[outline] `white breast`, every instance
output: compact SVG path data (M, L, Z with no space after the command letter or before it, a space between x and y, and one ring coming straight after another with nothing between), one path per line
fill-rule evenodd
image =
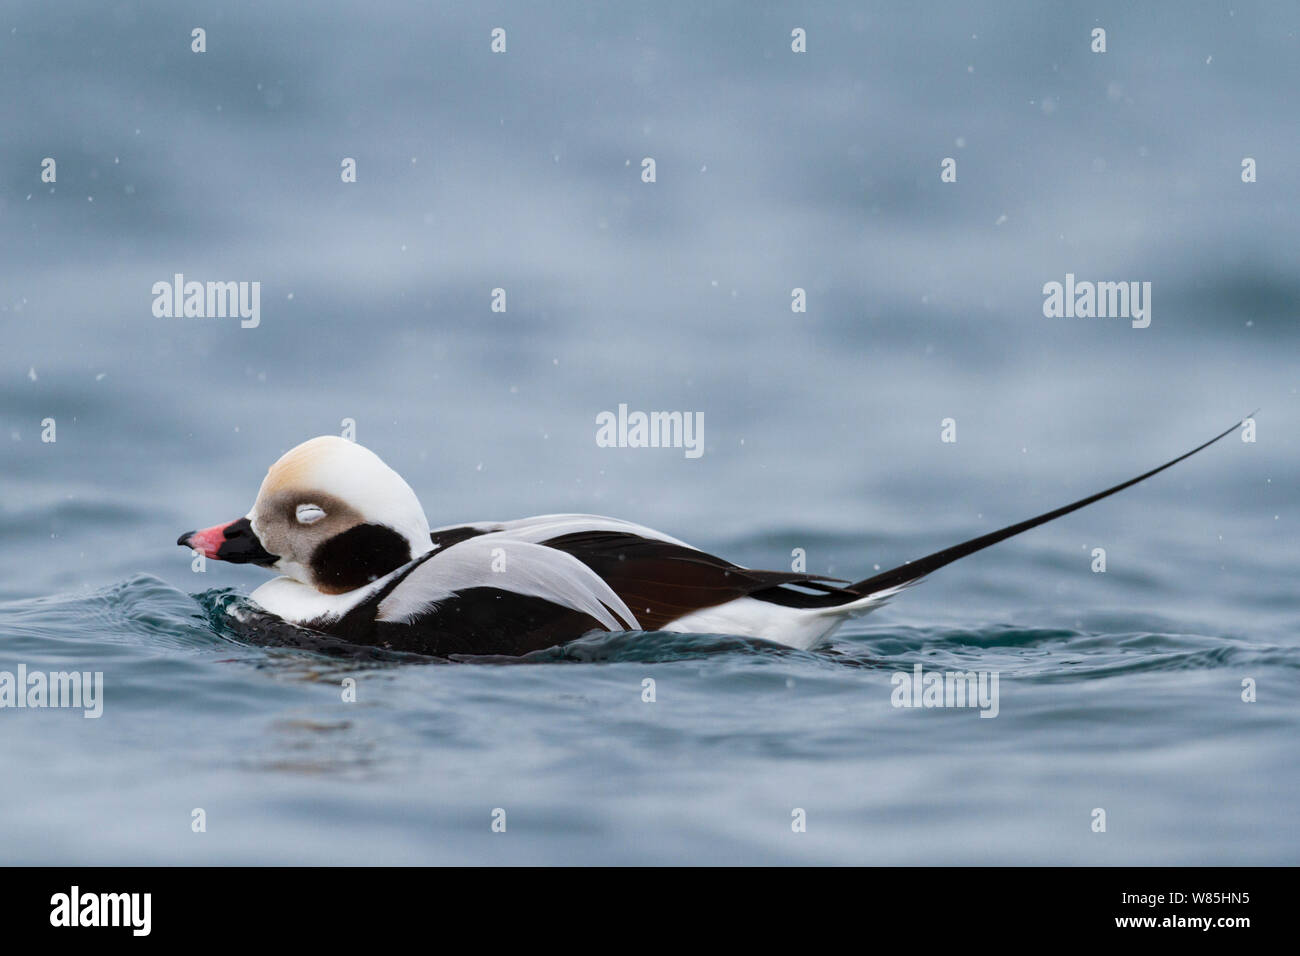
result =
M260 586L250 595L250 599L267 611L291 623L300 624L321 619L334 620L341 617L349 610L365 600L403 569L394 572L362 588L341 594L325 594L308 585L289 577L278 577Z

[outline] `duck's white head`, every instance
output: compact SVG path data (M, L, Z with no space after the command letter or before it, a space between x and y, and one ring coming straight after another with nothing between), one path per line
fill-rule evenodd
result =
M337 436L320 436L294 447L270 467L250 512L244 518L181 536L177 543L200 551L208 558L271 567L323 593L338 594L353 590L385 575L432 549L429 524L415 493L403 479L370 450Z

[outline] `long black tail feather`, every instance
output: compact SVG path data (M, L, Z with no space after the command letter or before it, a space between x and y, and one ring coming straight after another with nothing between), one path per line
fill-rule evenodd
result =
M846 589L864 597L877 592L913 583L934 571L964 557L1110 496L1157 474L1201 451L1235 431L1245 423L1243 419L1206 442L1154 469L1100 492L1040 515L952 546L850 585Z

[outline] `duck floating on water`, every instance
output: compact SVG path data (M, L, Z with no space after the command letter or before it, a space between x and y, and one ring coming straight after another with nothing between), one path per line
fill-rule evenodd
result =
M250 600L282 621L355 644L434 656L521 655L571 641L593 631L653 630L738 635L809 650L824 641L847 619L867 613L938 568L1116 493L1169 468L1237 430L1239 423L1176 459L1091 496L852 583L809 573L749 569L712 555L658 531L615 518L581 514L552 514L507 521L482 521L432 529L413 489L372 451L337 436L321 436L296 446L271 466L249 514L234 521L181 535L177 543L215 560L256 564L282 573L253 592Z

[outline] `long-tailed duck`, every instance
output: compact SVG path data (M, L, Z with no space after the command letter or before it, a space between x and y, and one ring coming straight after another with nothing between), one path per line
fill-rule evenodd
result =
M593 631L654 630L727 634L761 638L806 650L827 638L845 619L868 612L938 568L1129 487L1172 466L1236 430L1236 424L1208 442L1148 472L1070 504L852 583L814 574L748 569L711 555L657 531L615 518L578 514L555 514L501 522L475 522L430 530L425 513L410 486L370 450L337 436L316 437L290 450L270 468L250 513L234 521L181 535L177 543L220 561L258 564L284 573L253 591L252 601L280 619L351 643L438 656L470 654L517 655L563 643Z

